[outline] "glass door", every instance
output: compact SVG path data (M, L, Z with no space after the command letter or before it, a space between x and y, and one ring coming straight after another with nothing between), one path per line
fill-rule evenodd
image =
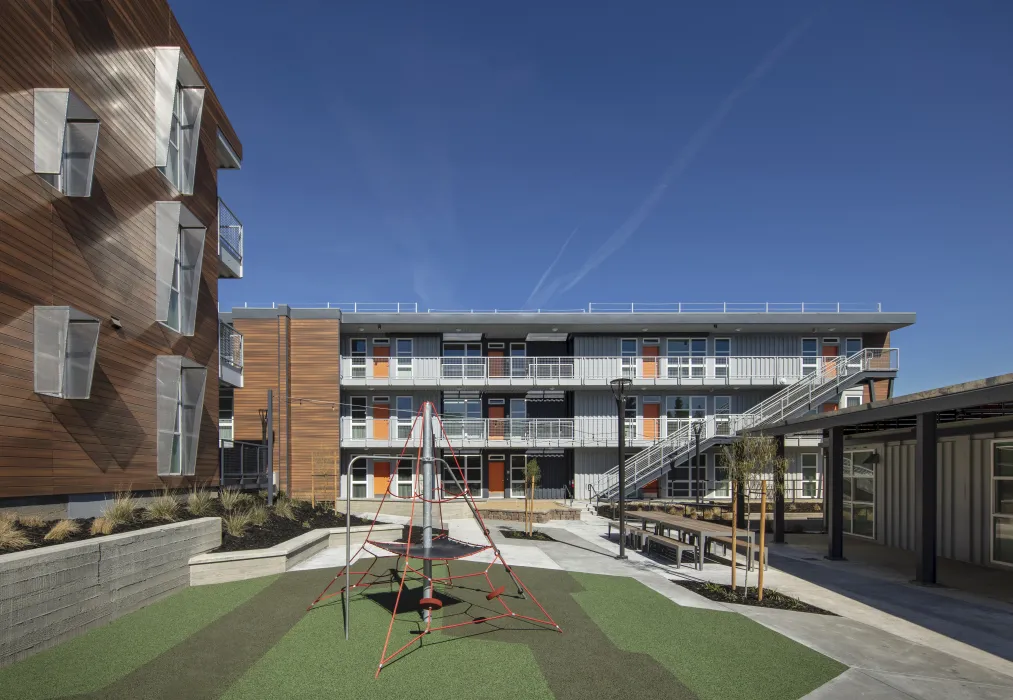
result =
M411 378L413 366L413 340L410 338L400 338L396 340L396 376L400 379Z
M637 379L637 338L625 338L621 340L621 349L622 377L630 379Z

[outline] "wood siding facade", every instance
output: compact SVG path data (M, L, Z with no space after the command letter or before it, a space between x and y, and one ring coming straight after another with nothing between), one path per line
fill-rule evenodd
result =
M217 136L219 129L241 158L241 145L165 0L20 0L0 4L0 375L0 498L51 496L160 488L165 482L156 475L156 357L180 354L208 368L194 480L217 482L218 367ZM193 196L182 196L154 166L154 46L180 46L206 85ZM34 92L35 88L71 88L101 119L91 197L66 198L34 173ZM155 202L181 200L207 227L194 335L182 336L155 322ZM56 399L33 393L33 306L67 305L100 319L101 328L91 393L89 400ZM122 329L110 325L111 316L121 320Z

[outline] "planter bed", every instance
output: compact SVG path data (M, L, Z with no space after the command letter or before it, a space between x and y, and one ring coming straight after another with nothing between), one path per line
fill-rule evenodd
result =
M293 503L293 519L281 517L272 511L263 526L250 526L242 537L234 537L223 530L221 547L216 552L245 551L269 548L293 539L312 530L331 528L344 528L346 524L344 513L336 513L322 505L312 506L306 502ZM352 527L369 525L372 521L352 515L351 522Z
M771 588L765 588L763 601L757 601L757 590L754 586L749 588L745 597L740 586L734 592L729 585L673 579L672 582L711 600L719 602L818 614L832 616L836 614L806 603L797 598L782 594Z
M322 550L330 548L342 548L346 546L346 527L336 527L305 531L296 537L269 548L224 551L217 550L192 557L189 561L190 585L201 585L227 582L283 573ZM400 524L375 523L375 525L352 526L350 540L353 551L365 541L366 534L372 529L373 536L383 540L394 540L401 536L403 528Z
M531 541L538 541L555 542L556 540L547 534L538 530L534 530L530 536L522 530L518 530L503 528L500 531L503 536L509 539L519 539Z

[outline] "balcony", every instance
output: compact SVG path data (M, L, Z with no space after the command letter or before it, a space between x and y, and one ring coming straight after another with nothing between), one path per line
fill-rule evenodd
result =
M368 387L590 387L607 388L609 380L622 376L633 379L635 386L677 387L682 386L785 386L795 382L816 369L821 358L791 356L610 357L353 357L343 356L340 360L342 385Z
M219 278L243 278L243 225L233 212L219 198L218 203L218 238Z
M481 448L497 449L536 448L618 447L617 419L612 417L467 419L444 417L441 425L439 419L433 419L437 449L452 446L455 450ZM410 438L414 443L421 439L421 426L412 422L372 418L356 419L346 416L341 419L341 448L401 448ZM633 447L646 447L688 424L690 419L640 418L626 420L627 444ZM739 416L725 415L702 419L716 422L714 434L731 436L736 428Z
M231 324L219 321L219 379L222 384L238 388L243 388L243 336Z

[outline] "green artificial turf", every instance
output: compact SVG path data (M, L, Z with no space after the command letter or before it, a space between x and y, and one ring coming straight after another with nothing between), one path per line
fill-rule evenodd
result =
M510 617L433 633L385 666L377 681L374 677L398 587L389 581L394 558L376 562L379 585L355 591L350 607L351 639L343 640L344 607L339 596L306 613L306 606L334 576L333 570L300 571L263 579L189 589L0 672L0 698L102 700L176 699L212 700L401 698L451 700L455 698L601 700L655 697L667 700L795 700L839 674L845 667L735 613L679 607L634 579L520 567L516 571L564 631ZM499 601L486 601L487 583L482 576L460 580L453 588L438 585L437 596L445 603L434 619L438 625L494 616L503 610ZM392 632L389 653L410 640L420 624L418 581L408 578ZM502 600L520 615L541 616L533 601L519 597L501 566L490 571L493 586L506 585ZM485 569L482 565L453 562L454 575Z
M165 599L6 668L0 670L0 698L15 700L40 700L96 691L124 677L132 671L148 663L248 600L272 583L278 577L266 577L223 585L188 588Z
M574 596L583 609L619 648L651 655L703 700L727 700L734 698L789 700L802 697L846 670L846 666L776 633L737 613L676 606L656 592L631 579L574 573L573 577L585 588Z
M392 615L375 599L357 592L350 607L350 641L343 640L343 607L339 598L310 612L223 696L224 700L270 700L287 697L345 699L401 698L445 700L482 697L490 700L553 699L553 695L543 679L530 649L522 643L497 642L459 639L439 632L427 637L423 645L388 665L377 680L373 679ZM391 652L411 638L411 631L418 628L417 608L405 606L409 611L399 616L391 636ZM445 624L458 621L456 610L463 606L448 604ZM384 585L370 590L385 599L391 587ZM481 594L474 605L489 605ZM480 633L483 626L477 625L469 629ZM403 603L408 603L411 585Z

